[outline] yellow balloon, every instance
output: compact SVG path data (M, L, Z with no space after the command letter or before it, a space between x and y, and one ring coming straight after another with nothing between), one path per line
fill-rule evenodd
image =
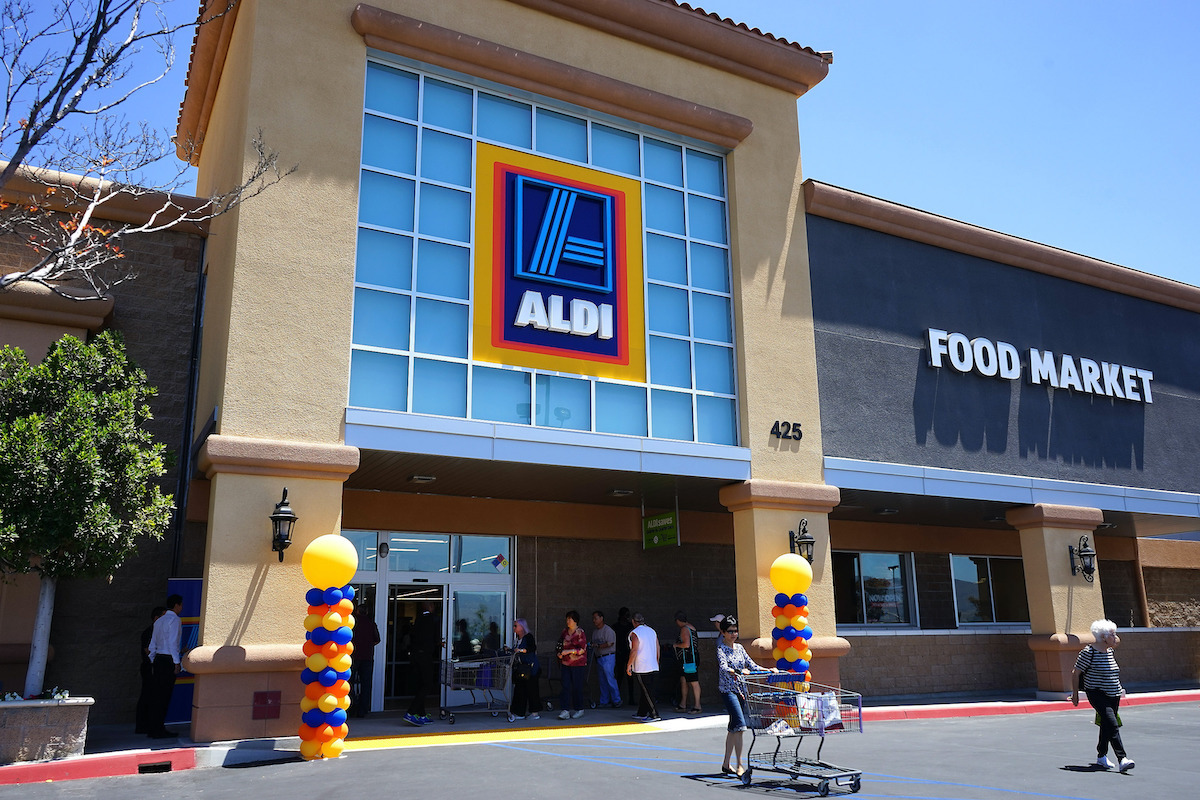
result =
M338 700L339 699L328 693L326 693L321 695L317 702L317 707L323 712L328 713L338 707Z
M799 653L795 648L789 647L784 652L783 656L784 660L791 662L799 659Z
M802 556L791 553L786 553L776 558L770 568L770 580L775 589L779 592L790 595L803 593L809 589L813 578L811 566Z
M335 738L323 743L320 749L323 756L327 758L336 758L340 756L344 749L345 745L344 740L339 738Z
M301 560L302 571L306 579L314 586L321 589L335 587L339 588L349 583L357 569L358 554L353 544L343 536L336 534L326 534L316 538L306 547Z
M781 630L791 624L790 619L782 614L775 617L775 627Z
M352 657L347 654L340 654L328 660L328 666L332 667L335 671L343 672L351 668L352 662Z
M776 661L780 660L783 656L783 651L777 647L772 650L772 658Z
M329 662L324 655L318 653L308 657L305 662L307 668L315 672L319 672L327 666L329 666Z
M300 742L300 752L303 758L307 760L313 760L321 757L321 742L314 740L306 740Z
M323 617L321 615L311 614L312 615L307 615L304 621L304 626L307 631L311 631L321 626Z
M349 695L348 695L338 698L337 706L344 710L349 710L351 703L351 699Z
M349 614L344 617L343 625L351 629L355 627L356 622L355 618L353 614Z
M807 623L807 618L798 615L791 618L787 623L798 630L803 629Z
M341 614L335 611L330 611L322 618L322 623L325 628L332 631L336 630L344 624L343 619Z
M811 650L806 648L805 650L800 653L801 659L811 662L813 654Z
M317 708L317 702L305 696L300 702L300 709L302 713L312 710Z

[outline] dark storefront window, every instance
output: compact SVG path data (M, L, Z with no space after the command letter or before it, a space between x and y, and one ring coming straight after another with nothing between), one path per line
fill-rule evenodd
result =
M834 552L832 562L836 620L838 624L912 624L909 595L910 582L908 560L903 553Z
M1020 559L953 555L951 561L957 617L959 624L980 623L1025 623L1030 622L1022 563Z

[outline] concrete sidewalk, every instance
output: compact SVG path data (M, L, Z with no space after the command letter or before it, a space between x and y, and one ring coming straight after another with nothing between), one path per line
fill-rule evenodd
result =
M510 723L502 710L496 717L486 712L455 712L455 725L442 720L421 729L405 724L402 712L380 712L363 719L351 719L346 752L469 743L473 741L499 741L596 735L598 728L608 733L631 733L725 726L728 717L711 698L704 714L682 714L667 710L661 723L642 723L631 719L633 706L589 710L578 720L558 720L556 712L543 712L539 720L517 720ZM298 737L195 743L183 736L176 740L151 740L131 732L129 726L105 725L90 727L85 755L76 758L0 766L0 785L139 774L300 759ZM1070 701L1041 701L1030 699L1027 693L985 697L943 696L930 703L930 697L864 699L863 721L872 721L1026 714L1072 710ZM1200 701L1200 688L1171 688L1166 690L1130 692L1122 702L1123 706Z

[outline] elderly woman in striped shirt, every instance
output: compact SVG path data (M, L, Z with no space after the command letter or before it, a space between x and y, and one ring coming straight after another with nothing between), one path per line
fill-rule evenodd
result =
M1118 759L1120 772L1125 773L1136 765L1127 755L1120 736L1117 712L1121 698L1126 693L1121 685L1114 650L1120 643L1115 624L1108 620L1098 620L1092 624L1091 631L1096 643L1087 646L1079 653L1072 674L1072 703L1077 706L1079 701L1079 689L1083 689L1089 702L1097 712L1100 727L1097 748L1098 757L1096 763L1101 768L1107 770L1117 766L1107 756L1110 744Z

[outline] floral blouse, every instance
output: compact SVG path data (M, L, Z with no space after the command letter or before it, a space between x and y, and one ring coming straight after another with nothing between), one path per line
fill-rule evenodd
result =
M563 666L587 666L587 636L580 627L576 627L573 633L564 628L560 637L562 648L559 655L559 659Z
M731 692L741 695L744 691L738 677L744 668L757 672L762 669L752 660L743 646L737 643L730 647L722 640L717 646L718 674L718 690L722 693Z

